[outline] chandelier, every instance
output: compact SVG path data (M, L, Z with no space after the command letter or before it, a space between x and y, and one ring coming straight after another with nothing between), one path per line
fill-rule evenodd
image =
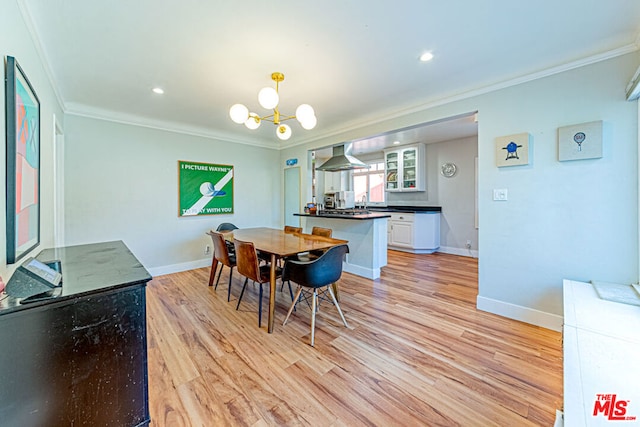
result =
M232 120L236 123L243 124L248 128L253 130L258 128L263 120L270 121L276 125L276 134L279 139L284 140L288 140L291 136L292 132L290 127L282 122L292 119L297 119L303 128L308 130L312 129L316 126L317 122L313 108L307 104L302 104L297 107L295 115L291 116L282 115L278 108L279 101L278 86L284 79L284 75L278 71L271 74L271 79L277 83L275 89L271 87L266 87L260 90L258 96L258 100L261 106L266 109L273 110L273 114L262 117L255 113L250 111L244 104L234 104L230 109L229 113Z

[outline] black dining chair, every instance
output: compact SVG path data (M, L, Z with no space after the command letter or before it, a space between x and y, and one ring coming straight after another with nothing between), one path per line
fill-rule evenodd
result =
M232 280L233 268L237 266L235 253L229 253L226 240L223 234L215 231L210 231L206 233L212 238L212 240L214 251L213 260L216 260L221 265L217 280L214 289L217 289L218 284L224 265L230 268L228 288L228 301L230 301L231 286ZM215 270L213 266L214 262L212 260L212 265L209 282L209 286L211 286L213 282L213 278L215 274Z
M227 231L232 231L236 229L238 229L238 227L231 223L230 223L224 222L226 223L222 223L217 227L216 231L220 232Z
M221 232L227 232L232 231L238 229L238 227L232 223L225 222L220 224L219 224L216 230L216 231ZM225 240L225 244L227 245L227 249L230 254L235 254L235 249L233 243L230 241Z
M309 261L317 258L321 256L326 250L313 250L306 253L297 254L297 259L300 261ZM322 227L314 226L311 233L312 235L330 238L332 237L332 229ZM296 258L292 258L295 260Z
M330 300L335 306L345 326L348 327L346 320L335 296L331 286L341 278L343 259L349 251L347 244L330 248L318 258L308 261L287 260L282 273L282 280L295 282L298 287L292 303L282 325L285 326L292 312L301 298L309 304L309 298L311 298L311 346L314 346L315 324L316 313L320 301Z
M262 307L263 283L270 283L270 264L260 265L254 244L251 242L244 242L234 238L234 243L236 255L238 272L245 277L244 283L236 308L238 310L249 279L258 283L260 287L259 294L259 327L261 327ZM276 266L276 277L281 277L282 270Z

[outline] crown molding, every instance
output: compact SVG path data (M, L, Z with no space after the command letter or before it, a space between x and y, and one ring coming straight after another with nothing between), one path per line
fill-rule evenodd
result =
M425 102L390 112L386 112L364 120L352 123L339 129L332 129L321 134L294 143L281 148L289 148L337 136L371 126L382 121L387 121L426 111L433 108L511 87L540 79L614 58L640 50L640 33L635 42L618 48L546 69L494 84L473 89L462 93L445 95L444 97L430 99Z
M89 107L81 104L67 103L65 113L126 124L203 137L223 141L280 150L291 148L366 128L380 122L396 119L413 114L423 112L436 107L482 95L561 73L611 59L630 53L638 51L640 44L634 43L622 47L512 79L457 94L450 94L443 97L431 99L419 104L396 110L392 113L387 112L337 128L331 129L323 133L301 139L291 144L278 143L275 147L272 142L240 139L235 135L216 132L210 129L188 126L179 123L161 121Z
M61 94L55 81L53 72L50 66L50 62L44 50L40 41L40 37L27 6L24 0L16 0L18 7L31 38L35 48L37 55L44 70L50 85L53 91L57 101L63 111L65 111L65 104L64 99Z
M106 120L118 123L138 126L201 137L222 141L278 150L291 148L342 135L346 133L363 129L381 122L396 119L413 114L423 112L436 107L463 100L543 78L610 59L640 50L640 31L633 43L601 53L512 79L460 93L453 93L389 112L377 114L362 120L357 120L309 137L302 138L291 144L277 142L275 146L272 141L239 139L235 134L223 133L207 128L186 125L181 123L162 121L91 107L77 103L65 102L58 88L48 59L40 41L39 35L24 0L16 0L20 11L33 41L36 50L56 98L64 113L83 117Z
M212 131L211 129L194 126L191 126L176 122L155 120L140 116L116 112L108 110L93 107L77 103L67 103L65 113L70 115L88 118L108 121L121 124L137 126L158 130L206 138L220 141L259 147L277 150L281 149L268 141L240 139L231 134Z

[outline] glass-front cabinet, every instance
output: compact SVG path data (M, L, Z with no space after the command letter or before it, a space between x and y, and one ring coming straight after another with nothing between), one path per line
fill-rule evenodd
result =
M398 152L394 151L395 152L385 152L385 166L386 186L385 188L389 191L397 190L399 188L398 183Z
M418 144L395 149L385 150L385 187L386 191L392 192L405 191L425 191L425 151L424 144Z

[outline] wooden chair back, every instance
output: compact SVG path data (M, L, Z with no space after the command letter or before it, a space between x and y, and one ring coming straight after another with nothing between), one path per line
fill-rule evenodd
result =
M214 250L214 256L219 262L228 267L232 267L236 265L236 263L230 256L226 244L225 239L223 234L212 230L206 233L211 236Z
M302 227L297 227L284 225L284 232L294 234L299 233L297 234L302 233Z
M314 235L331 238L332 236L332 229L314 226L312 229L312 233L310 234Z
M234 239L234 244L236 252L236 260L238 272L247 278L256 282L264 283L265 281L261 274L258 257L253 242L246 242Z

